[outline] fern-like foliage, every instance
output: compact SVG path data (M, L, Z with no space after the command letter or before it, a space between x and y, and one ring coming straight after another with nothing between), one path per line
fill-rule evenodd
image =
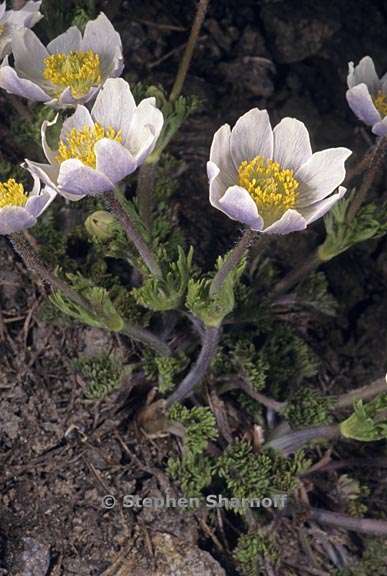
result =
M261 529L248 534L244 534L239 537L237 545L233 553L234 559L238 562L242 576L265 576L267 573L265 569L265 559L269 560L274 567L278 564L280 557L278 544L276 540L275 533L266 531Z

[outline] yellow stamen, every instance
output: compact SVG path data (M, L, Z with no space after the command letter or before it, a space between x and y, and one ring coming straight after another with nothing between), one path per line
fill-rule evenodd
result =
M261 156L257 156L249 162L243 161L240 165L238 170L239 178L239 184L247 190L257 205L259 213L264 220L265 225L269 225L281 217L286 210L295 206L298 195L297 190L299 186L299 182L293 176L293 170L289 169L283 169L279 163Z
M2 35L5 30L5 25L0 25L0 36Z
M22 184L18 183L13 179L9 179L5 182L0 184L0 209L5 207L12 206L23 206L26 204L28 197L24 192L24 188Z
M94 151L94 147L97 142L103 138L107 138L118 142L122 142L121 130L117 131L111 127L105 128L96 122L93 126L86 126L78 130L74 128L67 135L65 140L60 141L56 160L59 164L68 159L78 159L88 166L96 168L96 156Z
M79 97L84 96L88 92L90 88L101 83L102 79L99 55L91 50L85 51L74 51L67 54L63 53L54 54L49 56L44 59L44 67L43 77L54 85L56 94L60 94L66 87L70 87L73 97Z
M387 116L387 95L380 91L374 99L374 104L376 108L379 112L381 114L382 118L386 116Z

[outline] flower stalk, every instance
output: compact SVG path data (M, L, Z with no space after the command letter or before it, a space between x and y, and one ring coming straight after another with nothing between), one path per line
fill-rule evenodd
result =
M190 372L186 376L175 390L166 401L166 409L170 408L174 403L179 402L192 395L196 386L199 385L205 376L210 365L216 353L220 334L220 327L212 327L208 326L205 331L202 338L202 346L201 351L197 360Z
M212 281L209 292L210 296L214 296L222 287L227 277L237 266L253 242L257 235L252 229L246 229L238 243L227 257L224 263L217 273Z
M152 222L153 202L153 193L157 170L157 160L153 162L145 162L139 169L136 192L139 211L142 221L149 230Z
M23 260L27 268L38 275L44 283L49 284L52 290L59 291L70 300L84 309L92 316L96 316L96 312L91 304L77 292L65 281L56 276L44 263L30 242L23 233L13 233L9 238L13 247ZM170 350L168 345L161 339L144 328L126 323L120 332L153 348L158 354L166 356L170 355Z
M209 0L199 0L195 17L187 44L181 60L174 84L170 93L169 100L173 103L178 97L182 90L186 76L187 75L199 34L205 18L209 2Z
M128 214L117 197L115 192L106 192L103 196L107 209L115 215L125 231L129 240L134 244L150 272L156 276L161 277L162 274L160 266L151 250L141 235L136 229Z

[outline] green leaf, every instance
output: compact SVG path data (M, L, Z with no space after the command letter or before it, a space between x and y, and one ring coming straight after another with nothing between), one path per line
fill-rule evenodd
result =
M384 394L366 404L361 400L354 402L354 411L352 415L340 424L340 432L344 437L366 442L370 442L387 438L387 394Z

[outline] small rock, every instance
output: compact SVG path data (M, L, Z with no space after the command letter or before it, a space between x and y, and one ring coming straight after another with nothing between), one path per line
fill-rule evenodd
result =
M238 58L230 62L224 63L219 66L219 71L224 77L226 82L232 84L234 89L254 96L268 98L274 93L274 85L272 79L275 72L274 64L270 60L260 57L255 57L245 56L247 57Z
M50 561L49 547L30 537L23 538L24 549L22 555L22 566L20 570L20 576L46 576L48 572Z

